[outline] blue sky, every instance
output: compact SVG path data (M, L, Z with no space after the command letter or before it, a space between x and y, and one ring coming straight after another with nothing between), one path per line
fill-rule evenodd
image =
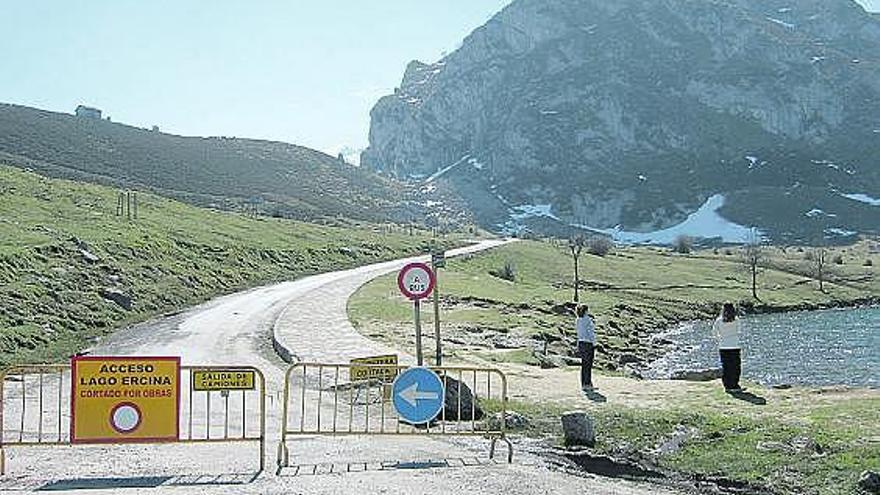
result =
M189 135L220 135L283 140L335 153L341 148L366 146L370 109L377 98L390 92L399 82L406 64L413 59L432 61L455 48L470 31L484 23L510 0L148 0L32 1L4 2L0 23L0 58L4 72L0 80L0 101L70 113L80 102L100 107L116 121L144 127L159 125L163 131ZM862 0L870 10L880 10L880 0Z
M344 146L363 147L367 142L370 109L378 97L391 92L400 81L407 63L412 59L437 60L444 51L452 51L469 32L484 23L510 0L259 0L150 0L30 1L4 2L0 19L1 101L70 113L80 103L98 106L116 121L144 127L156 124L164 131L189 135L220 135L284 140L334 153Z

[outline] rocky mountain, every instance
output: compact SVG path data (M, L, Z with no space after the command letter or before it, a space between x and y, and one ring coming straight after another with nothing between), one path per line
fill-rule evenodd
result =
M851 0L516 0L466 38L459 49L435 63L410 62L399 89L378 101L371 113L370 146L362 155L362 164L393 176L424 183L449 183L466 198L482 223L497 230L590 228L626 239L653 242L683 233L738 241L754 226L778 241L846 240L856 233L880 233L880 46L880 20Z
M462 208L451 209L456 202L454 196L444 195L443 206L438 199L426 199L419 189L317 151L288 143L228 137L193 137L179 136L103 120L47 111L16 105L0 104L0 164L31 169L49 176L150 191L197 205L226 209L253 211L266 215L314 221L340 216L356 220L436 223L439 218L454 224L468 219Z

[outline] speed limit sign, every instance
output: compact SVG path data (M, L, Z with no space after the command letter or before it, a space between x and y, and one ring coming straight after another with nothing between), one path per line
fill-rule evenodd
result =
M401 292L407 298L415 301L426 298L430 295L435 285L435 277L433 272L428 265L421 263L411 263L402 268L398 276L398 285Z

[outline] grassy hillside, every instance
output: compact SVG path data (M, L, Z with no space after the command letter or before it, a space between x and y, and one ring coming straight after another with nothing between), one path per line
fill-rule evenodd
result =
M383 234L384 228L355 224L330 227L277 219L256 219L237 214L202 209L157 196L141 194L139 219L130 222L115 216L116 189L47 178L13 168L0 166L0 359L0 364L51 360L63 357L121 325L190 305L220 294L263 283L425 251L432 240L428 232ZM110 300L115 292L132 299L130 311Z
M737 248L681 255L657 248L622 248L603 257L585 254L581 258L581 300L588 303L602 334L602 345L597 357L599 365L613 370L625 360L648 360L665 352L664 341L653 338L657 331L683 321L714 317L723 301L739 302L745 309L758 312L805 309L848 304L863 299L880 298L879 255L869 253L868 242L851 247L834 249L828 257L831 281L823 294L809 277L803 249L769 249L759 277L759 302L751 298L747 272ZM574 340L570 311L562 305L573 297L572 262L566 247L527 240L466 259L450 260L449 267L441 272L444 329L448 352L464 356L473 352L494 361L524 361L537 364L530 350L548 341L549 354L569 355ZM399 343L410 340L410 310L394 290L394 279L385 277L364 286L349 302L350 316L364 333ZM497 276L508 264L515 274L512 281ZM841 256L842 265L831 263L836 254ZM874 266L864 266L869 258Z
M416 192L367 171L342 163L335 158L313 150L285 143L221 137L181 137L105 121L88 119L14 105L0 104L0 164L28 167L49 176L149 190L198 205L234 209L252 208L255 203L264 214L305 220L338 215L367 221L392 220L407 221L422 214Z

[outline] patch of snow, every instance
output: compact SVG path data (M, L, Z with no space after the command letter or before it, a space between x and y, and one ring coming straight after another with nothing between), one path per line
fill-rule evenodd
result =
M880 134L880 129L875 129L874 128L873 133Z
M451 170L460 165L467 162L470 157L469 155L466 155L454 163L446 167L440 169L432 175L425 180L425 184L428 184L436 180Z
M539 112L543 115L558 115L559 113L558 111L552 110L543 110Z
M424 186L419 190L423 194L429 194L435 192L437 188L436 185L432 184L427 184L429 185Z
M852 193L850 194L843 194L842 196L849 199L871 205L872 206L880 206L880 200L872 197L866 194L860 193Z
M788 29L795 29L795 25L791 23L786 22L782 20L767 16L767 20L768 20L776 24L784 27Z
M519 213L511 213L511 219L519 221L524 220L528 218L545 217L559 221L558 217L552 213L552 204L532 205L524 205L516 206L511 209Z
M643 175L638 175L638 180L642 181L643 182L647 181L647 177Z
M753 156L745 156L745 160L749 161L749 167L747 168L751 169L757 165L758 159L757 157Z
M828 213L823 210L818 208L815 208L803 214L807 217L814 218L824 216L831 218L836 218L837 216L836 214Z
M718 238L724 242L735 243L747 243L753 234L753 229L732 222L722 217L717 211L725 204L725 197L721 194L716 194L707 199L705 203L695 212L689 215L687 219L677 225L657 231L644 233L623 231L619 226L612 229L599 229L581 225L575 226L611 236L615 241L626 244L672 244L679 236L689 236L708 239Z
M471 166L477 170L483 170L484 166L484 165L475 158L469 158L467 161Z
M848 237L853 236L858 234L858 232L837 228L829 228L824 230L825 234L828 234L836 236L844 237Z
M434 201L430 200L425 203L425 206L429 208L433 208L438 206L442 206L444 204L443 203L439 201Z
M784 8L780 8L776 11L779 13L788 13L792 11L792 8L788 7L782 7Z
M826 60L826 57L824 56L813 56L811 59L811 63L817 63Z

